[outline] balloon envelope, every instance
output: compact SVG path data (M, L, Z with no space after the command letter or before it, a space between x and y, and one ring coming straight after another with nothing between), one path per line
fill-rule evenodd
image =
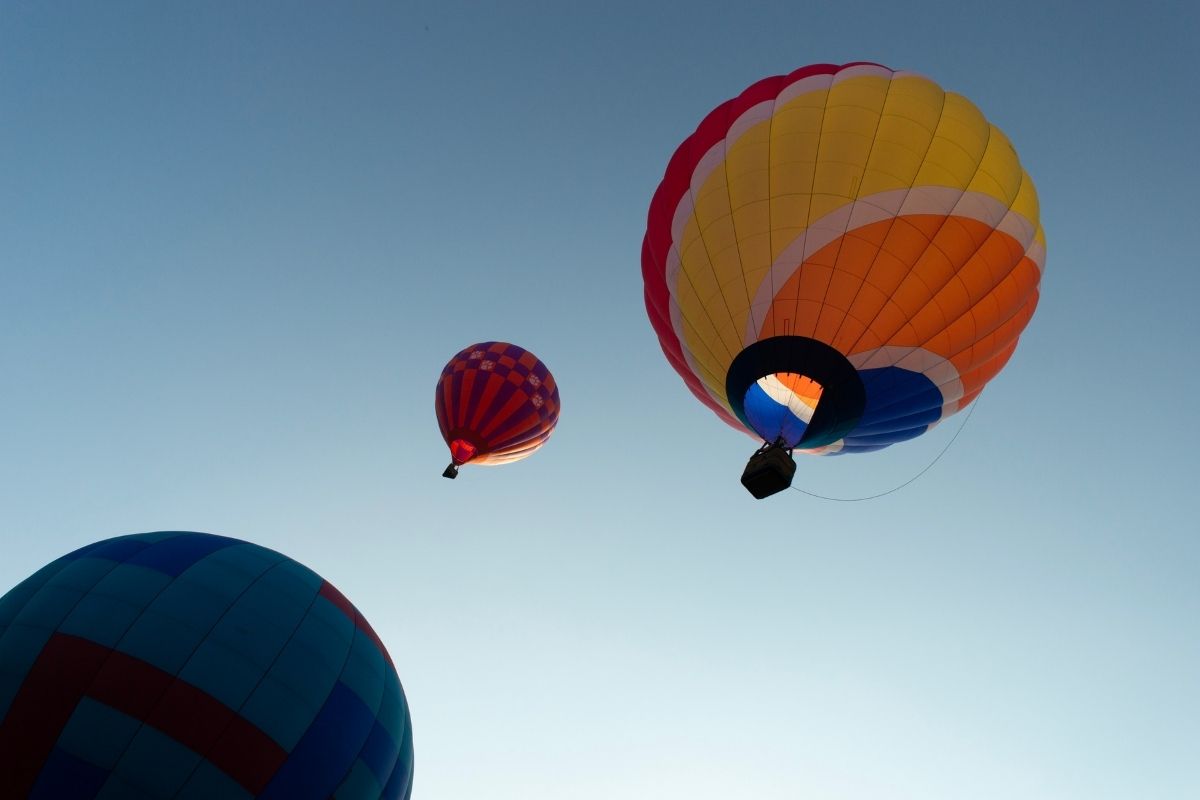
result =
M7 798L251 798L393 800L410 797L413 768L412 733L406 700L390 656L365 619L336 588L303 566L274 551L234 539L201 533L157 532L115 538L84 547L49 564L0 599L0 769Z
M467 463L487 465L501 464L526 458L546 442L557 424L560 406L558 387L550 371L534 354L518 346L502 342L483 342L467 346L449 361L438 380L435 396L435 409L441 433L451 452L454 466Z
M915 436L969 404L1008 361L1036 306L1045 250L1036 192L1007 138L964 97L943 90L928 78L867 63L840 65L818 64L760 81L712 112L674 154L650 207L642 257L647 311L667 358L696 396L726 422L761 439L815 453L868 452Z

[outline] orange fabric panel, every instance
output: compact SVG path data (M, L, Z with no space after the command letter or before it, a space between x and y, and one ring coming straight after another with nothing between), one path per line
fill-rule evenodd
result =
M783 385L804 401L815 407L823 392L823 388L820 384L808 377L794 373L777 373L774 377Z
M964 389L964 397L973 397L982 391L987 382L997 375L1009 360L1015 351L1018 342L1013 338L1008 344L1004 345L1001 349L982 361L973 369L959 375ZM960 401L959 408L961 409L966 403Z
M958 411L960 411L967 407L970 403L974 402L982 391L982 386L981 388L961 398L958 404Z
M1007 352L1010 356L1017 344L1018 338L1035 311L1038 301L1036 292L1013 316L988 334L980 338L970 346L951 360L962 376L974 374L980 370L986 371L987 365L999 355ZM988 380L1000 370L998 366L994 372L988 373L983 380ZM963 376L964 389L968 388L967 379Z
M778 291L761 328L764 333L805 335L850 354L887 345L918 346L949 357L970 345L977 331L989 331L1013 314L1022 297L1036 287L1040 275L1016 239L973 219L928 215L914 215L865 225L819 249Z
M958 365L958 356L973 347L982 345L995 332L1002 344L1018 336L1031 316L1037 300L1037 285L1040 276L1034 263L1026 258L977 304L958 317L924 345L925 349L950 358ZM974 364L969 363L962 366L968 369Z

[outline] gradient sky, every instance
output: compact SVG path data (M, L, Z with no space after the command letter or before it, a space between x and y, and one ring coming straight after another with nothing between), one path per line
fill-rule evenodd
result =
M244 538L287 553L332 580L367 614L393 654L413 710L417 797L445 800L724 800L1113 800L1200 797L1200 430L1193 404L1200 391L1200 226L1190 217L1200 176L1195 50L1200 19L1195 3L789 3L631 2L160 3L3 3L0 26L0 593L63 552L111 535L159 529L201 530ZM987 388L963 433L934 469L902 491L868 503L822 502L794 492L755 503L737 481L754 442L728 428L692 397L662 356L643 309L639 256L647 206L671 153L707 111L757 79L813 62L856 59L917 71L970 98L1009 135L1038 186L1049 249L1041 305L1008 369ZM555 437L528 462L441 479L447 457L433 414L433 388L441 367L461 346L487 338L513 341L536 352L558 377L564 410ZM868 457L801 459L796 485L825 495L864 496L898 485L932 461L961 424L961 415L923 438Z

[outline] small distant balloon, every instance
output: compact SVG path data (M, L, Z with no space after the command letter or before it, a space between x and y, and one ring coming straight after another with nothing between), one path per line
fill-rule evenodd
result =
M559 392L554 378L546 366L531 352L510 343L490 341L469 345L452 358L442 371L436 387L435 408L441 433L450 451L452 461L443 473L443 477L454 478L463 464L496 465L524 459L545 444L557 424L560 407Z
M236 539L195 532L157 532L118 537L86 546L49 564L0 598L0 798L126 798L327 800L408 800L413 782L413 739L407 702L391 658L368 622L337 589L307 568L274 551Z

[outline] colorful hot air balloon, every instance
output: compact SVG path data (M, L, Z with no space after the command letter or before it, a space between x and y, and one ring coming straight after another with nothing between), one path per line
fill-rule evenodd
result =
M918 75L868 63L819 64L758 82L708 115L674 154L650 206L642 256L647 311L666 356L694 394L723 420L765 442L742 479L752 493L762 497L791 484L791 448L818 454L868 452L914 437L969 404L1008 361L1036 306L1045 250L1036 192L1008 139L967 100Z
M75 800L103 797L203 800L243 798L393 800L410 798L413 770L412 731L405 696L389 655L365 619L337 589L303 566L271 550L234 539L200 533L160 532L119 537L84 547L44 567L0 599L0 797Z
M444 477L455 478L461 465L468 463L487 465L506 463L526 458L545 443L557 423L560 407L559 394L554 378L544 364L530 352L515 345L501 342L483 342L464 348L444 368L436 386L435 408L442 436L450 449L453 460L443 473Z

